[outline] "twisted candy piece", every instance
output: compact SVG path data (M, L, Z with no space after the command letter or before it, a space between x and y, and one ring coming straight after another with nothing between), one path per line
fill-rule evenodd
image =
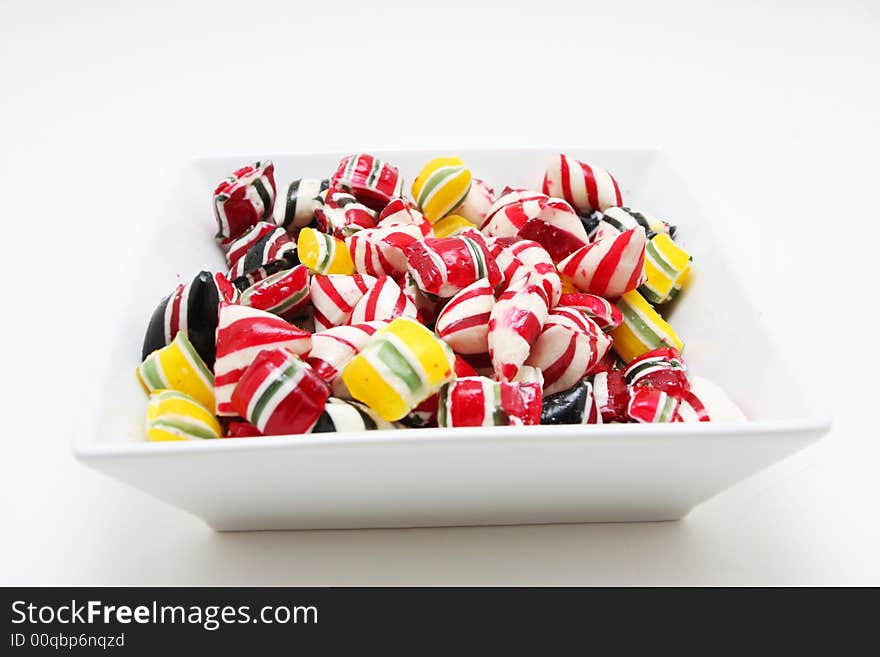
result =
M404 293L394 280L387 276L380 276L377 281L357 303L354 307L348 322L354 324L379 320L390 320L400 317L408 317L416 319L418 314L415 305Z
M646 280L638 289L649 302L656 304L662 304L674 298L681 289L682 285L690 270L692 257L666 234L661 233L654 236L647 244L645 254L645 264Z
M602 424L602 416L593 392L592 384L587 380L582 380L569 389L558 392L554 394L544 396L541 417L541 424L547 425L570 424Z
M440 157L432 160L424 166L414 181L412 187L412 195L420 209L428 220L433 223L451 213L463 202L469 191L471 184L471 174L459 157Z
M488 340L489 352L496 376L501 380L513 380L528 357L532 346L540 335L548 314L547 300L542 288L536 284L530 283L518 289L509 289L500 295L490 314Z
M170 343L180 330L186 332L188 338L208 368L213 367L215 356L215 335L219 303L223 301L234 302L238 297L238 291L223 274L202 271L188 284L179 284L173 292L162 300L152 315L146 331L142 351L142 361L152 352Z
M276 273L248 288L241 293L240 304L268 312L287 320L291 320L301 314L306 307L310 297L310 277L308 269L305 265L299 265L291 269Z
M227 265L231 268L240 259L245 256L249 249L261 239L268 234L273 232L277 228L274 224L267 222L258 222L237 239L221 243L222 247L225 251Z
M365 205L358 202L353 195L335 188L330 188L320 194L316 199L315 217L318 228L323 232L338 238L343 239L361 230L376 227L376 213Z
M681 398L688 391L690 386L687 376L687 368L678 350L671 347L662 347L646 352L629 362L623 372L628 386L634 386L645 385L660 389L673 396Z
M482 225L494 201L494 192L485 181L473 177L470 188L464 200L456 210L457 214L466 220L471 224L478 227Z
M632 420L642 423L672 422L676 421L679 404L679 399L659 389L643 386L638 386L632 389L627 407L627 416Z
M259 352L271 348L284 348L299 355L308 353L311 348L311 334L292 325L272 314L244 306L223 303L220 307L220 316L217 332L217 359L214 365L216 412L218 416L235 416L236 412L231 402L234 389L248 366L252 363Z
M329 179L302 178L289 183L285 196L278 198L275 204L273 216L275 224L284 228L291 236L295 236L299 229L310 225L315 220L315 212L320 203L319 195L329 188Z
M619 233L641 226L645 231L648 240L659 234L668 234L671 238L675 235L676 227L665 222L627 207L608 207L600 216L600 223L605 231L613 230ZM601 227L597 223L597 230Z
M442 427L463 427L521 425L534 425L540 423L542 398L540 385L514 382L497 382L484 377L475 376L459 378L444 385L440 393L438 425Z
M391 201L382 211L379 215L377 227L382 228L390 228L400 226L416 226L424 237L433 236L433 230L431 224L417 208L412 206L409 202L401 198L396 198Z
M156 390L151 393L146 412L146 432L148 441L172 441L210 439L219 438L222 434L222 429L214 416L196 400L181 392L173 390Z
M573 253L558 265L559 271L570 278L578 289L584 292L610 298L618 297L625 293L638 287L644 280L645 233L640 227L621 234L612 240L605 240L584 246Z
M344 241L336 237L314 229L306 227L300 231L297 243L297 248L300 261L312 271L318 274L334 274L351 275L356 271L348 247Z
M227 424L227 431L224 438L244 438L259 437L263 435L256 427L245 421L232 420Z
M627 408L630 398L630 389L626 384L623 373L618 370L605 370L596 373L592 377L593 392L603 423L628 421Z
M490 314L495 302L494 290L488 279L483 278L466 287L453 297L442 310L436 320L435 331L456 353L467 354L487 353L488 349L488 338Z
M260 221L269 220L272 216L276 190L274 178L274 165L270 160L243 167L219 183L214 191L213 204L218 230L216 237L219 241L235 239L242 235L246 230Z
M325 409L312 429L312 433L342 432L374 430L380 429L384 430L395 429L394 425L381 419L367 407L358 403L331 397L327 401Z
M403 180L397 168L369 154L360 153L348 156L342 159L336 171L330 179L330 187L341 188L350 191L359 202L376 211L380 211L394 198L402 196L403 192Z
M418 226L408 225L398 225L360 231L347 239L349 250L357 272L374 276L388 275L397 279L401 278L406 274L408 263L406 253L408 247L422 239L422 232Z
M331 384L335 382L342 370L366 345L375 332L389 323L385 321L375 321L342 326L337 326L317 332L312 335L312 346L308 356L307 361L321 378Z
M444 238L429 238L412 244L405 250L408 261L408 271L422 291L430 295L446 298L451 297L481 278L487 278L491 286L496 286L501 280L501 274L495 261L488 251L484 238L477 230L470 230L456 237Z
M558 305L577 309L594 321L604 331L608 331L619 325L623 320L622 312L603 297L585 293L565 293L560 296Z
M549 199L548 195L538 192L524 189L507 187L503 191L501 196L496 199L487 211L484 219L479 228L492 237L489 227L496 215L510 205L521 203L527 203L523 209L529 209L536 213L540 208L541 202ZM513 223L514 229L505 229L512 234L499 236L513 236L518 229L515 224L523 225L525 221L501 219L499 221ZM503 228L499 227L498 232L506 232Z
M513 192L500 198L487 216L486 221L481 230L489 237L517 237L528 222L537 218L550 199L545 195L529 192ZM503 199L520 199L506 202ZM493 209L498 206L497 210Z
M214 377L186 336L186 332L178 332L173 341L168 345L150 353L137 370L137 377L148 392L166 389L179 391L193 398L202 405L208 408L214 408Z
M546 195L561 197L569 203L581 214L588 214L596 210L603 211L610 206L622 206L622 197L618 184L611 174L602 168L578 161L563 154L552 156L548 165L543 182L542 190Z
M519 231L518 235L523 238L533 240L545 248L554 261L560 261L579 249L589 244L589 238L580 219L568 203L559 199L551 198L543 204L537 216L526 222Z
M377 281L375 277L364 274L355 274L351 276L332 274L330 275L313 275L310 286L311 300L314 307L316 324L324 327L339 326L347 323L356 304Z
M647 302L636 290L625 293L616 303L623 316L623 323L610 332L614 341L613 347L622 360L628 362L650 350L665 346L675 347L679 352L684 348L682 343L672 328Z
M300 434L309 432L320 417L329 394L328 385L311 368L297 356L285 348L274 348L261 351L243 373L232 394L232 407L238 415L246 419L264 435Z
M544 390L546 394L553 394L568 389L592 371L607 352L611 345L611 341L602 331L597 324L575 309L557 307L549 313L542 332L533 347L526 363L541 370L544 378Z
M244 256L239 258L232 266L228 276L240 291L279 271L293 267L299 263L296 244L287 234L283 228L277 227L273 231L262 236L248 249Z
M515 287L522 284L524 277L539 284L545 291L550 308L559 302L562 291L562 282L555 265L546 250L536 242L517 238L492 238L488 240L490 254L494 256L501 271L505 287Z
M375 334L361 353L348 363L342 374L343 381L354 398L366 404L385 420L391 422L399 420L417 405L439 390L440 385L452 377L455 358L450 348L428 329L412 319L398 318Z

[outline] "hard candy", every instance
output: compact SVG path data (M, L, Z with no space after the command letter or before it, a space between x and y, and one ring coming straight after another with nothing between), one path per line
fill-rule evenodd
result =
M551 158L545 173L542 190L545 194L562 198L568 202L581 214L588 214L596 210L602 211L611 206L619 206L623 204L621 192L617 182L609 172L600 167L582 162L563 154L558 154Z
M432 160L424 166L414 181L412 187L412 195L424 215L432 223L453 212L465 199L470 189L472 176L460 158L454 157L440 157Z
M274 164L270 161L257 162L239 169L219 183L214 191L213 200L214 212L218 227L216 238L220 241L238 238L252 226L261 221L268 221L272 216L276 191L274 176Z

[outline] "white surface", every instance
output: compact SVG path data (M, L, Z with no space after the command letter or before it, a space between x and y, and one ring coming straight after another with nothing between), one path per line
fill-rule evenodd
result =
M216 181L242 164L237 158L213 158L184 164L162 203L140 254L132 254L132 274L119 280L129 296L113 326L103 373L94 377L93 396L83 395L86 414L75 435L76 453L86 464L192 513L219 530L360 528L613 521L678 520L699 503L812 442L827 431L829 422L817 392L796 379L774 333L736 276L717 226L664 154L649 150L568 150L570 157L600 163L615 172L628 203L680 224L680 242L701 265L677 301L664 309L665 316L686 340L685 355L691 372L709 376L732 395L753 421L747 423L626 425L380 431L160 445L144 443L145 395L131 373L138 363L145 320L160 297L202 268L225 268L203 205ZM493 186L535 186L554 152L540 149L458 150L466 163ZM313 155L272 155L279 181L329 175L345 153ZM377 156L398 166L406 180L413 180L421 166L441 151L375 151ZM747 342L751 348L732 359L731 346ZM780 391L779 378L789 383Z
M876 279L876 184L880 100L877 86L880 16L876 2L850 2L812 8L737 2L722 8L621 3L545 3L533 11L450 2L448 13L415 14L409 4L377 12L373 3L334 3L332 17L285 2L261 10L253 3L226 8L76 7L0 3L0 186L7 276L2 387L6 443L0 467L4 537L0 544L0 583L248 583L259 584L544 583L727 584L880 583L878 504L875 345L857 333L876 319L867 294ZM106 348L105 320L119 312L126 291L113 288L114 275L126 270L162 191L180 160L194 155L449 145L502 145L512 143L660 146L670 151L711 213L729 222L730 251L743 254L743 278L752 285L768 320L781 328L836 412L830 438L700 506L680 524L214 534L197 520L79 466L69 454L69 419ZM65 211L73 203L94 208L90 223L71 222ZM394 15L394 30L379 22Z

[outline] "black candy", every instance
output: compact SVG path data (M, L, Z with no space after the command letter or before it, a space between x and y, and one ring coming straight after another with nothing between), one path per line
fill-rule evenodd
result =
M590 395L590 387L585 379L569 389L544 397L542 406L541 425L580 424L583 422L587 402Z

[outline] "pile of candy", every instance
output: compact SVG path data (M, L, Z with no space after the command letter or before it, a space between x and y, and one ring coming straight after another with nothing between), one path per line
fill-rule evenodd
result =
M686 285L692 257L675 240L675 226L624 206L620 187L608 171L561 154L551 159L539 191L507 187L498 196L457 157L441 157L427 163L413 182L408 200L398 168L370 154L346 156L328 179L296 179L278 192L271 161L242 167L218 185L213 196L218 243L227 256L228 274L203 271L162 300L148 324L138 377L150 395L146 433L151 441L423 427L741 420L741 413L718 387L687 374L682 342L658 311Z

